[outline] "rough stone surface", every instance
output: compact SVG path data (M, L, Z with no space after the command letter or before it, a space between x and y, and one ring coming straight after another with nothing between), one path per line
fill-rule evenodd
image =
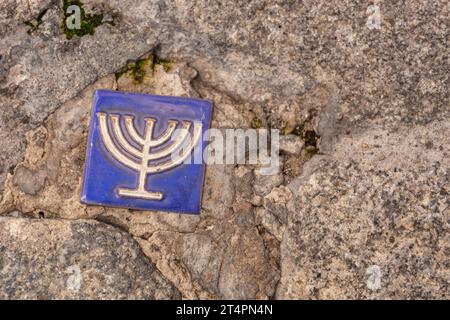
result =
M450 283L450 203L449 199L450 171L450 135L449 122L437 122L424 126L417 126L413 129L399 128L394 134L381 130L369 130L361 135L343 139L336 147L335 157L316 157L305 166L303 174L288 185L295 199L282 199L286 207L295 206L289 213L285 232L281 244L282 275L277 294L278 298L307 298L330 299L352 298L411 299L448 298ZM283 212L284 207L280 207L276 212Z
M304 146L304 142L299 136L293 135L284 135L280 137L280 151L292 155L299 155L301 152Z
M165 1L83 0L85 12L103 14L103 22L92 35L67 39L62 29L63 17L60 0L5 0L0 17L0 214L11 217L0 220L0 286L3 298L257 298L314 299L337 298L449 298L450 268L449 126L448 3L444 1L413 1L406 4L394 1L357 2L353 1ZM90 109L95 88L207 98L214 101L213 128L273 128L281 130L281 166L272 176L264 176L252 165L208 165L201 217L81 205L79 198ZM380 28L367 25L373 3L380 7ZM125 72L138 59L142 70Z
M33 220L20 218L2 217L0 223L0 294L0 299L143 299L167 299L180 297L179 291L156 270L130 235L110 226L93 221Z

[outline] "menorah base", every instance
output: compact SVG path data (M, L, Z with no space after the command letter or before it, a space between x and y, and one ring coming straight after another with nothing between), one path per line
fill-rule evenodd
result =
M149 192L144 190L134 189L128 189L120 188L117 193L121 196L128 197L145 199L154 200L160 200L163 198L163 194L160 192Z

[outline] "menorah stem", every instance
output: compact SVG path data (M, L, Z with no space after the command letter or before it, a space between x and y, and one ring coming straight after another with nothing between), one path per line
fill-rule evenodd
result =
M153 200L160 200L163 198L163 194L160 192L155 192L147 191L145 188L145 184L146 180L147 172L141 169L140 173L139 171L138 185L136 189L118 188L118 192L120 196L126 196L136 198L148 199Z
M141 170L139 173L139 178L137 190L141 191L145 191L145 185L147 173L146 170Z
M146 177L147 177L150 148L152 145L152 136L154 123L154 119L147 119L144 142L143 146L142 159L139 170L138 185L136 189L130 189L120 188L118 191L120 196L127 196L137 198L149 199L156 200L162 200L163 194L159 192L150 192L145 189Z

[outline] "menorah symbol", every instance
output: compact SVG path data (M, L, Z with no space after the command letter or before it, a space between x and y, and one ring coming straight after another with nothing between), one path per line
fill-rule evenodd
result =
M151 152L153 148L160 146L167 142L172 135L178 124L178 120L169 120L167 129L157 138L153 140L154 125L157 119L151 118L145 118L145 127L144 134L140 135L137 131L134 125L132 116L124 115L125 126L129 136L133 140L141 147L139 149L128 142L123 133L120 124L120 115L112 114L108 114L111 121L111 128L116 138L116 142L126 153L125 153L117 147L110 134L108 128L107 113L98 112L97 115L99 122L99 128L105 146L108 151L117 161L139 173L138 185L135 189L119 188L117 193L121 196L157 200L161 200L164 195L160 192L153 192L145 190L145 185L147 174L163 172L181 164L189 155L199 140L202 130L202 123L194 122L193 136L190 142L186 139L190 131L192 122L186 121L182 121L182 127L170 143L154 152ZM170 155L170 160L160 163L150 165L149 161L161 159L165 158ZM189 142L186 147L180 148L185 140ZM181 152L175 158L172 156L177 150ZM138 158L137 162L132 158Z

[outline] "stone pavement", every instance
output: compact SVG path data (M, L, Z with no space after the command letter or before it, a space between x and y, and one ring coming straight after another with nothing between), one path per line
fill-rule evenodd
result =
M92 34L72 35L64 27L63 0L4 0L0 17L0 213L0 298L139 298L346 299L450 298L450 125L448 48L449 44L449 4L444 0L403 2L395 1L206 1L82 0L86 26ZM259 176L255 165L211 165L207 169L202 212L199 217L155 212L146 212L82 205L79 201L89 114L95 88L207 98L215 102L212 128L273 128L282 130L282 165L277 175ZM98 26L88 18L100 15Z

